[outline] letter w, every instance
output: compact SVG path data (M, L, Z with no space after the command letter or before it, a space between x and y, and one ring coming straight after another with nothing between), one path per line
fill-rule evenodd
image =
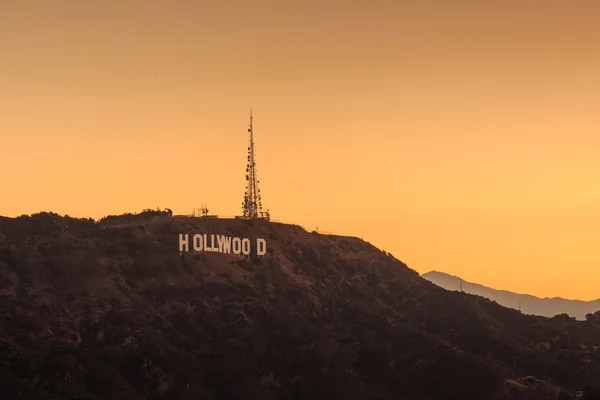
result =
M219 250L222 253L231 253L231 242L232 238L221 235L217 238Z

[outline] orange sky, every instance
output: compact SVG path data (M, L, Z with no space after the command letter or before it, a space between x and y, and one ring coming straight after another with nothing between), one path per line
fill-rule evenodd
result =
M496 288L534 294L588 300L600 297L600 235L600 1L400 1L280 1L37 0L4 0L0 2L0 214L14 216L46 210L77 216L95 217L157 207L170 207L177 213L189 213L206 202L211 212L223 215L239 214L244 191L248 110L254 109L258 168L264 202L275 218L363 238L396 256L421 273L436 269Z

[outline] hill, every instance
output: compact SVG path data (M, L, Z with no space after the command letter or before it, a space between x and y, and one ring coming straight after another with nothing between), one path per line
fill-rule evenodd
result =
M447 291L426 280L396 258L357 238L312 234L297 226L258 221L208 219L162 215L130 215L97 221L44 214L0 219L0 398L13 399L316 399L403 399L478 400L492 398L564 399L568 392L600 384L600 325L561 317L551 319L524 315L478 296ZM178 233L207 233L267 239L267 255L246 259L228 253L179 254Z
M592 301L569 300L560 298L539 298L531 295L514 293L509 291L502 290L498 290L462 280L462 290L464 292L481 296L497 302L497 303L509 308L518 309L520 302L522 313L550 317L562 314L566 314L579 320L585 320L587 314L592 314L600 309L600 299ZM460 286L461 278L450 275L442 272L432 271L420 276L445 289L455 291L460 290Z

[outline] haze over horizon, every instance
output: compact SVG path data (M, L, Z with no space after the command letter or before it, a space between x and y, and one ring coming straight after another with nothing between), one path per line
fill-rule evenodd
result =
M558 296L548 297L541 297L533 295L529 293L523 293L515 292L502 288L485 286L475 282L471 282L460 277L440 271L433 270L420 274L420 276L434 283L439 284L430 277L433 277L451 278L456 279L456 287L452 286L452 288L445 287L447 290L458 291L460 290L460 279L464 283L462 284L477 287L483 289L484 292L489 289L499 292L502 292L514 295L523 296L531 296L540 300L551 300L558 299L556 300L578 301L589 302L600 301L600 297L596 299L587 300L583 300L575 298L570 299ZM488 295L487 298L491 298Z
M360 237L389 252L419 272L442 271L485 286L543 297L594 300L600 297L599 289L590 283L600 281L598 242L600 223L600 167L599 148L600 60L600 3L595 1L527 3L512 1L327 1L319 2L231 1L227 5L209 1L164 2L155 0L60 2L12 0L0 2L0 87L0 185L0 215L15 216L43 211L94 218L160 206L185 215L205 203L213 214L239 215L243 196L249 107L253 108L257 150L257 164L264 204L276 219Z

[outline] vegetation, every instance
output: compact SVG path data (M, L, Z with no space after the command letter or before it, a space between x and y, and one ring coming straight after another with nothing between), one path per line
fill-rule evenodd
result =
M155 218L160 217L172 217L173 215L172 210L169 209L161 210L158 208L155 210L149 209L145 209L141 212L136 214L128 213L121 215L110 215L103 218L99 222L106 225L126 224L136 222L144 221Z
M514 398L524 391L561 398L585 387L591 397L594 386L600 386L600 325L570 319L527 316L477 296L444 290L422 279L399 260L358 239L310 233L296 226L257 221L186 218L148 210L142 213L108 217L98 221L63 217L50 213L0 219L0 393L0 398L15 399L350 399L461 399ZM265 258L245 259L226 254L210 253L179 255L178 233L209 233L268 239Z
M586 321L594 323L600 323L600 310L593 313L586 314Z

